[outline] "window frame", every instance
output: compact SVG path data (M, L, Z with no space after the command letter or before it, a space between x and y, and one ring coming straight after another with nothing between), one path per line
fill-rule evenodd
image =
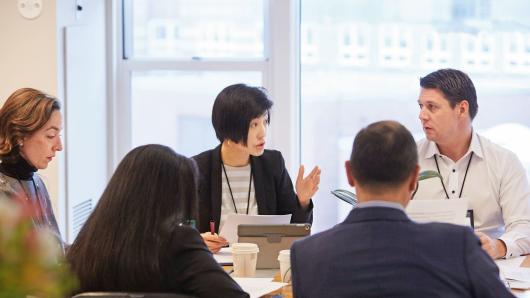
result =
M264 10L264 46L262 59L191 59L145 59L126 58L127 46L124 41L131 36L131 18L127 20L124 15L131 11L132 0L109 1L108 8L111 13L107 16L112 28L107 37L109 62L108 73L112 81L108 90L109 103L108 107L109 129L108 139L109 145L109 166L108 171L110 175L124 155L132 149L131 118L131 81L133 71L165 70L174 71L254 71L262 73L262 84L268 91L274 102L271 124L268 135L268 148L280 150L285 158L287 168L294 174L300 161L300 43L300 0L263 0Z

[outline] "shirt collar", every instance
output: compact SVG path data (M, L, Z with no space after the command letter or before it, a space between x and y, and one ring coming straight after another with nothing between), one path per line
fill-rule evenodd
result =
M483 152L479 137L477 133L473 132L472 135L470 145L468 150L464 156L465 156L471 153L469 152L474 152L474 155L479 156L477 157L483 158ZM428 142L427 147L424 158L426 159L431 158L435 155L439 155L440 153L438 147L437 147L435 142L429 140L425 140Z
M370 200L372 201L363 202L359 202L356 207L357 208L379 207L385 207L397 209L403 211L404 211L404 209L402 205L398 203L380 200Z
M466 154L470 153L471 151L475 153L473 154L479 157L482 158L483 158L483 152L482 147L480 141L479 135L477 133L473 133L470 145L470 148Z

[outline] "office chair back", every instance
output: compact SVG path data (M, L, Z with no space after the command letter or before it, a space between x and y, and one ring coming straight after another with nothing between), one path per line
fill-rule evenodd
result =
M146 293L124 292L86 292L75 295L71 298L194 298L194 296L184 295L185 294L162 293Z

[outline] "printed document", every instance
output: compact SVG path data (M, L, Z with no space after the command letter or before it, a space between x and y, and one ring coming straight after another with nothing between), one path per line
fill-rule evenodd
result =
M282 286L287 285L286 283L274 282L272 278L233 278L241 287L245 292L249 293L250 297L255 298L261 297L273 291L280 289Z
M515 257L517 258L505 259L501 259L495 260L495 262L499 268L500 278L507 286L513 289L521 289L523 290L530 289L530 268L526 267L522 267L526 256Z
M410 201L406 209L407 215L413 220L417 222L441 222L462 225L469 225L469 219L466 218L468 200L464 198L457 199L437 199L433 200L415 199Z

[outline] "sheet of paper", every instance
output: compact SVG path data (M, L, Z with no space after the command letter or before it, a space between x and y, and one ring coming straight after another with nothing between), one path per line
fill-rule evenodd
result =
M499 271L500 279L509 287L513 289L526 289L530 288L530 282L513 280L513 278L517 278L518 270L523 269L529 270L529 268L520 267L527 256L522 256L520 257L513 258L507 259L501 259L495 260L496 265L499 267ZM510 279L507 276L511 277ZM524 272L522 275L524 276Z
M441 222L462 225L469 225L469 221L466 217L468 202L466 198L461 198L457 199L437 199L433 200L415 199L410 201L406 209L406 212L411 219L418 222Z
M517 268L512 268L506 269L503 271L504 277L508 280L513 280L526 282L530 282L530 268L527 268L519 267Z
M516 281L510 280L507 282L507 286L512 289L526 290L530 289L530 282Z
M526 257L527 256L522 256L513 258L505 259L498 259L494 261L501 270L505 269L518 268L519 268Z
M221 249L218 253L214 254L213 255L215 260L221 265L232 265L233 263L232 251L231 247L224 247L226 248L221 248Z
M241 287L245 292L249 293L250 298L257 298L267 294L273 291L280 289L282 286L287 285L286 283L274 282L273 283L272 278L233 278Z
M289 224L291 219L291 214L285 215L252 215L234 214L230 214L227 218L220 230L219 235L223 237L230 243L237 243L238 236L237 235L237 227L241 224L257 224L261 225L270 224Z

